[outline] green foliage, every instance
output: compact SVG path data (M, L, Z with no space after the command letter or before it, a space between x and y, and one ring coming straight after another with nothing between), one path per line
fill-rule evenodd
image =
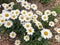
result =
M50 2L52 0L41 0L39 1L43 4L46 4Z
M8 3L16 0L0 0L0 4L4 3Z
M25 45L49 45L48 42L48 40L46 40L42 39L41 41L35 40L27 42L24 42Z
M6 34L4 33L8 34L12 31L16 32L17 36L20 40L22 40L23 45L49 45L48 42L48 40L42 38L42 40L40 41L38 41L38 38L41 37L41 33L40 32L41 30L37 28L38 27L34 25L36 24L32 23L33 28L35 29L35 33L34 34L30 36L30 41L26 42L27 41L24 41L23 37L24 39L24 33L26 36L26 31L24 27L23 27L18 19L14 20L12 20L13 22L13 26L10 28L5 28L3 25L0 29L1 32L1 30L4 31L3 34Z
M19 6L16 2L13 7L13 10L18 9L18 5Z

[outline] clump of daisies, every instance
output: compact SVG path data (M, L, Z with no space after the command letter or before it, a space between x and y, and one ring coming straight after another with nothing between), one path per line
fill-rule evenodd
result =
M18 4L20 4L22 8L21 10L17 9L13 10L14 2L9 3L9 4L4 3L3 2L2 7L5 9L1 11L3 12L0 14L0 28L4 30L5 32L9 34L9 37L15 39L16 37L20 38L14 41L16 42L13 44L18 45L22 44L21 43L21 42L25 45L27 44L30 45L30 43L33 44L39 45L37 44L41 45L39 44L43 45L45 43L40 43L39 41L43 42L44 40L44 42L48 40L46 39L49 39L53 37L53 32L51 32L50 28L55 26L55 23L59 22L58 21L58 19L56 19L57 13L54 11L49 10L45 10L44 12L38 10L38 8L36 4L32 4L24 0L16 0ZM56 32L60 33L60 28L55 30L57 31ZM26 43L27 42L29 43Z

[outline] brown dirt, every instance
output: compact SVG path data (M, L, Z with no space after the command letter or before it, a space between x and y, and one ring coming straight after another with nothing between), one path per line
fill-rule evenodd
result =
M0 36L0 45L14 45L14 39L12 39L5 35L6 36Z
M49 39L50 44L53 45L60 45L60 41L59 43L56 39L55 41L55 37L53 37L50 41ZM60 28L60 16L56 18L59 20L56 24L55 27ZM59 35L55 32L54 33L55 35Z
M47 9L51 9L55 4L56 1L54 0L50 0L52 1L47 4L41 4L39 1L41 0L36 0L38 1L34 0L33 1L31 0L30 1L30 3L34 3L38 6L38 10L39 10L43 11Z

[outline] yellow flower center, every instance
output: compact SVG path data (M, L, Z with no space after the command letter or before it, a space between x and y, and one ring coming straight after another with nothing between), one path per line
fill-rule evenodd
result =
M28 37L25 38L28 39Z
M32 7L35 8L35 6Z
M18 11L16 11L16 14L18 14Z
M60 30L57 31L60 32Z
M47 36L48 34L47 30L46 32L45 30L44 35Z
M15 16L11 16L14 18L15 18Z
M23 14L26 14L26 12L23 12Z
M5 14L5 17L8 17L9 15L10 14Z
M39 22L38 25L41 25Z
M27 14L30 16L31 16L31 14Z
M26 3L23 4L26 5Z
M46 16L42 17L45 19L46 19Z
M29 8L29 6L26 7Z
M14 12L11 13L14 14Z
M9 22L7 23L8 27L11 23Z
M34 19L33 18L33 22L36 22L38 20Z
M19 44L18 40L17 43L18 44Z
M41 28L43 28L43 26L41 25L38 26Z
M4 20L1 20L1 22L4 22Z
M14 34L11 35L14 36Z
M21 15L21 19L24 19L23 15L22 17Z
M49 12L46 13L49 14Z
M26 19L27 20L29 20L28 16Z
M36 18L36 16L33 17Z
M51 23L50 23L51 25L53 24Z
M29 32L32 32L31 28L30 30L29 28Z
M31 27L29 26L31 25L26 25L27 28Z
M6 9L10 8L8 7L10 6L6 6Z

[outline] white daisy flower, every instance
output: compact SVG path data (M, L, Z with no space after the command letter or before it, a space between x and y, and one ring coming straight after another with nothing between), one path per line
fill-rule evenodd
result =
M9 36L11 37L9 38L15 38L16 37L16 33L12 31Z
M22 14L21 16L20 14L19 19L21 22L25 20L25 18Z
M4 18L0 18L0 27L5 23L5 19Z
M42 37L40 37L39 36L38 41L41 41L42 39Z
M24 2L26 0L15 0L19 3L20 2Z
M46 15L42 15L42 17L41 17L43 21L48 21L48 16Z
M19 16L20 12L17 8L16 10L11 10L11 14L14 15Z
M57 28L55 31L58 33L60 33L60 28Z
M21 13L22 15L26 16L27 15L27 11L26 10L22 10Z
M41 16L42 15L44 14L40 11L38 10L37 9L36 14L37 14Z
M23 27L27 29L31 28L31 23L24 23L26 24L22 26L25 26Z
M36 25L41 25L42 23L38 21L37 20Z
M33 35L34 31L34 29L32 27L26 30L26 31L28 35Z
M20 12L17 8L15 11L16 16L19 16Z
M58 39L59 35L55 35L55 39Z
M56 11L53 11L51 12L53 16L57 16L57 15Z
M55 18L54 21L54 22L58 22L59 20Z
M26 15L25 20L26 22L30 22L31 20L31 18L27 16Z
M60 36L59 35L55 35L55 39L59 42L60 42Z
M29 4L27 1L23 1L21 4L23 8L24 7Z
M31 4L31 8L34 10L37 10L37 5L35 4Z
M13 9L8 5L10 4L3 3L2 6L4 9L4 10L8 10Z
M48 29L43 29L41 32L41 36L45 39L53 38L51 37L53 36L50 30Z
M49 24L49 26L53 27L55 24L53 21L50 21Z
M18 18L17 17L16 15L12 15L11 18L12 19L14 20Z
M43 25L41 24L42 25L38 25L38 29L43 29Z
M19 40L15 40L15 44L14 42L15 45L20 45L21 43L21 41Z
M11 14L14 15L15 15L15 10L11 10Z
M29 5L23 6L28 10L30 10L30 5L28 4Z
M31 20L35 23L39 21L37 19L33 19Z
M27 41L31 40L30 39L30 38L27 34L25 37L24 35L24 40Z
M33 15L32 11L31 11L27 13L27 16L32 18L33 16Z
M3 3L2 6L6 11L9 7L9 5L5 3Z
M46 15L51 15L51 11L49 10L47 10L43 13Z
M3 11L2 14L5 19L10 19L11 17L11 13L8 11Z
M37 19L38 17L38 15L34 14L33 17L33 19Z
M6 28L10 28L13 24L13 22L9 20L7 21L5 21L4 25Z
M5 23L5 20L2 16L0 19L0 23L3 24Z
M43 29L43 27L42 23L37 21L36 24L39 29Z

